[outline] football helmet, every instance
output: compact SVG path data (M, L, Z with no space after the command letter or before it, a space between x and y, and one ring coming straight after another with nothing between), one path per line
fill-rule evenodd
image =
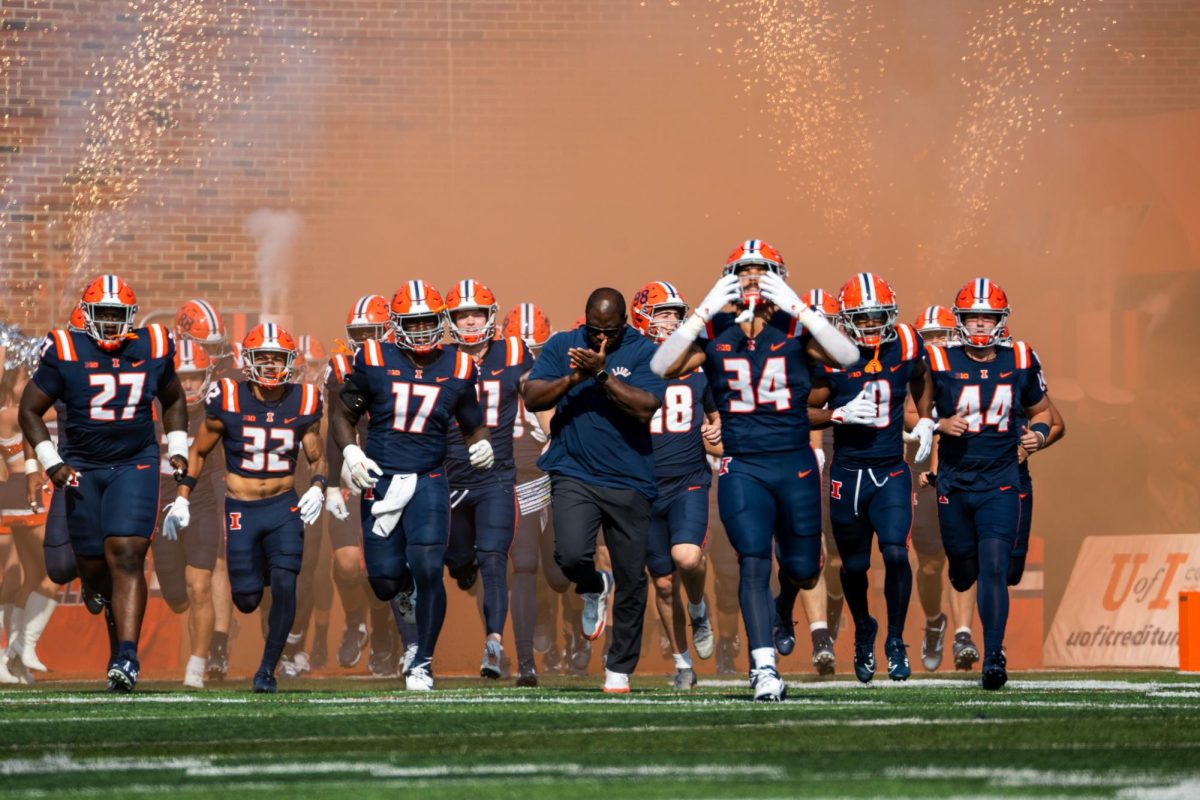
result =
M205 346L209 353L215 357L222 357L225 353L227 341L226 332L222 319L214 307L203 299L193 299L185 303L177 310L175 320L175 331L178 339L195 341Z
M986 278L976 278L966 283L958 292L954 301L953 311L962 343L971 347L982 348L1005 343L1007 333L1006 324L1010 309L1006 294L1000 286ZM968 317L981 314L995 317L995 325L988 333L971 333L964 322Z
M368 339L384 341L388 335L390 323L387 300L381 295L363 295L354 303L348 315L345 330L351 346L357 349L362 342Z
M895 294L886 280L872 273L864 272L854 276L843 285L839 293L839 302L841 306L841 320L844 331L861 347L875 347L896 338L895 324L898 316L898 308Z
M841 307L836 297L818 287L810 290L801 297L801 301L812 309L823 315L830 324L837 325L840 315Z
M652 340L661 343L674 331L689 313L689 307L672 284L660 281L645 284L634 296L631 309L633 327ZM657 311L675 309L679 312L678 319L670 322L656 322L654 318Z
M280 386L290 381L293 376L296 359L298 354L296 341L289 333L274 323L266 322L256 326L247 334L242 343L242 357L243 371L252 382L268 388ZM267 357L283 355L282 365Z
M102 349L110 351L119 348L126 338L132 335L133 322L138 309L135 293L120 277L108 273L93 280L84 290L80 304L84 312L85 330Z
M537 353L549 338L552 331L550 322L546 314L537 306L531 303L523 303L508 312L502 323L501 330L504 337L516 336L521 338L533 353Z
M68 325L69 330L75 332L86 332L87 324L86 317L81 303L76 305L69 316Z
M914 323L914 327L929 344L952 344L958 342L958 325L954 314L944 306L934 305L926 308Z
M185 339L178 340L174 360L176 372L181 375L198 374L203 374L203 382L195 392L184 392L187 405L195 405L205 399L211 384L216 364L202 345L190 339Z
M325 349L319 339L314 336L306 335L300 335L297 344L298 349L296 363L297 380L315 382L323 370L327 357Z
M498 307L494 296L490 289L480 282L468 278L458 282L445 296L445 315L451 339L458 344L472 345L491 340L495 337ZM455 322L454 316L457 311L480 310L485 312L486 320L482 329L474 330L461 329Z
M770 244L761 240L746 240L740 244L728 255L722 274L739 274L743 269L754 268L767 270L776 273L782 280L787 278L787 270L781 254ZM741 289L741 303L747 305L753 303L757 305L762 303L756 278L750 277L742 280Z
M423 280L411 280L404 283L393 297L390 306L390 317L396 345L416 353L429 353L438 347L445 329L443 313L445 306L441 295L433 286ZM432 321L432 325L421 330L412 330L411 325Z

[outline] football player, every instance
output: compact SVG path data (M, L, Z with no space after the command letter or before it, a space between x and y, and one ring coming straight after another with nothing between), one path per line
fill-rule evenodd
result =
M675 666L674 688L691 689L697 681L687 642L687 619L691 624L693 645L698 658L709 659L714 652L714 634L704 596L707 573L705 550L708 530L708 495L712 479L706 456L706 445L715 448L720 445L720 421L704 370L699 369L668 381L662 407L655 412L650 424L659 494L653 503L646 564L654 584L657 609L667 635ZM680 325L690 309L672 284L660 281L646 284L634 296L631 309L633 327L659 345ZM679 585L688 598L686 619Z
M750 683L756 700L782 701L787 689L779 674L772 640L773 602L770 592L773 540L778 548L780 572L803 589L816 586L821 567L820 477L811 444L806 404L811 386L810 367L817 362L846 367L858 360L858 347L807 304L784 282L787 274L780 252L762 240L749 240L736 247L727 260L723 276L689 318L658 349L651 367L665 377L678 377L703 366L721 415L724 450L718 481L718 500L721 518L740 561L739 599L751 651Z
M1026 342L1013 342L1005 336L1009 304L1003 289L985 277L969 281L956 296L953 308L961 340L959 347L929 346L927 350L939 420L937 489L940 528L952 586L961 592L978 582L977 599L984 635L982 686L989 691L1001 688L1007 681L1006 660L1002 647L1009 606L1008 583L1009 561L1017 538L1020 514L1018 446L1031 453L1050 445L1051 413L1038 358ZM1022 412L1029 424L1019 422Z
M138 304L133 290L116 275L103 275L89 284L81 297L87 333L52 330L44 342L40 365L21 396L20 425L49 479L63 492L68 525L81 577L113 606L118 644L107 668L109 690L128 692L135 688L139 672L137 646L147 595L144 562L157 521L159 448L152 417L153 400L160 399L169 462L178 480L187 472L187 400L174 369L175 342L170 332L159 324L133 330ZM59 398L66 404L68 440L61 455L51 441L43 416Z
M190 495L191 522L187 530L180 530L171 515L164 516L161 534L152 541L153 563L163 597L172 611L178 614L190 611L187 624L191 650L185 669L183 685L189 688L203 688L216 618L213 597L213 573L224 536L219 499L224 493L224 471L219 463L210 467L205 478ZM203 346L190 339L177 341L175 364L189 410L189 447L206 419L203 407L212 383L215 364ZM160 497L175 495L177 487L170 464L163 458L160 468Z
M533 357L521 337L496 338L497 303L492 291L478 280L460 280L445 296L445 320L453 346L449 348L470 356L476 370L478 395L495 460L493 468L484 472L472 466L468 448L457 426L451 426L446 462L451 494L451 531L446 553L446 569L462 590L469 590L478 578L482 578L485 639L480 675L494 680L501 677L502 637L508 610L508 555L514 539L517 513L513 433L522 387L533 364Z
M363 546L369 585L379 599L396 602L405 617L417 622L419 647L404 677L409 690L427 691L433 689L432 657L445 616L446 598L442 575L449 532L450 494L444 467L449 427L455 419L462 431L471 467L487 471L495 462L476 388L477 373L470 355L439 346L445 329L443 297L426 281L407 281L394 295L389 309L395 343L367 340L356 354L352 370L331 410L330 426L344 459L343 471L362 492ZM355 426L364 414L370 415L365 449L358 445Z
M844 369L825 368L809 397L809 423L834 426L834 457L829 467L830 515L833 534L842 563L840 576L843 592L855 624L854 670L860 682L870 682L876 670L875 643L879 626L868 610L868 585L872 540L877 538L885 569L884 593L887 607L887 633L884 646L890 679L904 681L912 674L902 635L913 585L907 542L912 525L912 477L904 458L905 397L911 393L920 418L913 430L920 443L916 459L919 464L928 458L933 445L932 391L922 357L924 349L919 335L909 324L897 323L898 307L894 291L884 279L871 273L858 273L844 284L839 294L842 327L858 345L859 359Z
M327 482L320 426L323 405L318 388L310 384L290 384L298 347L290 334L274 323L260 323L247 334L241 345L246 381L222 378L207 395L205 421L191 446L188 471L164 523L164 530L187 528L190 522L190 500L211 451L222 442L227 472L224 508L227 559L233 602L242 613L249 614L260 606L266 585L271 587L271 604L262 660L253 678L254 693L276 693L275 671L296 615L296 581L302 565L304 526L316 523L323 508ZM294 488L297 456L302 447L312 474L310 486L300 498Z

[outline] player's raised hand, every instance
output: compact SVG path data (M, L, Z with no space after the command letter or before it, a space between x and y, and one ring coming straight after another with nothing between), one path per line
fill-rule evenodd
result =
M960 436L968 431L969 426L966 420L958 414L939 420L937 426L937 431L942 434L953 436Z
M707 322L725 307L737 301L740 296L740 281L736 274L730 273L719 279L701 303L695 307L694 312L698 317Z
M174 471L173 474L174 479L177 483L181 482L187 476L188 470L188 461L186 457L181 455L176 454L169 457L169 462Z
M768 271L759 277L759 287L762 297L793 317L799 316L807 307L792 288L781 278L773 272Z

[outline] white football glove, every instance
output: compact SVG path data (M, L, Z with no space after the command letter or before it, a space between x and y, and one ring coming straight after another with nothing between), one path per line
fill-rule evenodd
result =
M301 519L304 525L308 526L313 524L317 521L324 506L324 492L319 485L312 485L299 500L299 511Z
M775 305L792 317L799 317L803 311L808 309L793 289L785 283L783 279L772 272L767 272L760 276L758 282L760 293L765 300Z
M922 463L928 459L931 454L936 423L930 418L921 418L914 427L911 433L918 443L918 448L914 458L916 464Z
M167 508L167 513L163 521L162 532L165 539L172 541L177 540L179 531L188 526L190 522L190 503L188 499L179 495Z
M489 440L483 439L471 445L468 450L469 454L469 462L472 467L482 470L487 470L492 468L495 462L493 450Z
M701 303L693 309L693 314L708 323L724 307L738 300L740 296L740 282L736 274L731 273L719 279Z
M345 468L348 469L352 484L361 490L374 487L378 480L378 476L383 476L383 471L376 462L368 458L362 449L357 444L348 444L343 451L345 462Z
M874 396L874 392L865 387L856 397L841 407L836 409L832 412L831 419L835 424L855 424L862 425L874 423L877 413L877 406Z
M817 464L817 470L819 475L823 473L826 462L826 455L823 447L816 447L812 447Z
M352 496L359 497L363 491L353 483L353 479L347 464L343 462L340 473L340 479L341 485L349 490Z
M325 490L325 508L336 520L343 521L349 518L349 513L340 487L332 486Z

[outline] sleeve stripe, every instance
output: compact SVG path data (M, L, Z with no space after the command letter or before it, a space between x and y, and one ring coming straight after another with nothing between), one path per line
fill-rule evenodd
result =
M310 416L316 413L316 395L315 388L309 384L302 384L302 393L301 414L305 416Z
M522 353L520 343L515 337L508 337L506 341L506 366L511 367L519 365Z
M224 411L231 413L238 413L239 409L237 394L237 384L232 380L228 378L222 378L222 406Z
M51 331L56 341L56 349L60 361L76 361L76 356L71 337L69 332L61 329Z
M341 384L344 383L349 372L346 355L335 355L332 363L337 383Z
M940 346L930 345L926 348L934 371L948 371L949 368L948 361L944 352Z
M1016 358L1016 365L1018 369L1028 369L1030 365L1030 360L1028 350L1028 345L1022 341L1018 341L1015 346Z
M157 324L150 324L149 329L151 336L151 357L156 359L163 358L166 354L167 349L165 332L161 325Z
M382 354L378 340L371 339L364 344L365 352L365 361L367 365L375 367L382 367Z
M905 361L911 360L916 357L916 344L914 332L909 325L902 323L897 326L902 344L902 360Z
M465 380L469 378L471 365L471 358L460 352L456 354L457 360L455 371L455 377Z

